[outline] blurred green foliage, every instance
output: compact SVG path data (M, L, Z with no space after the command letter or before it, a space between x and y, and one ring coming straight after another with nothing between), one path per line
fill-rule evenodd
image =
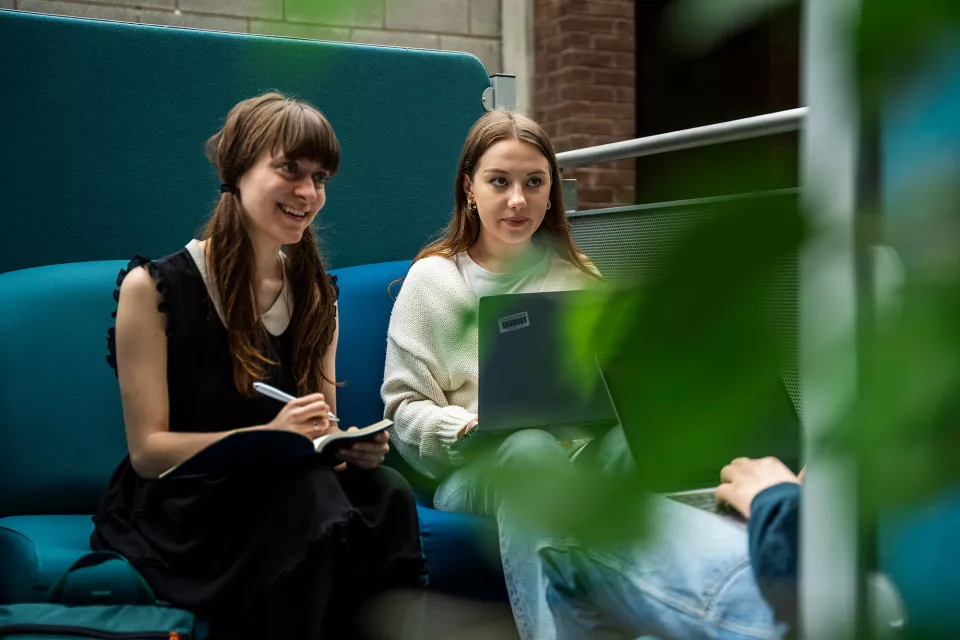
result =
M772 383L784 365L788 347L771 335L763 311L768 290L777 284L777 266L797 257L812 240L829 242L832 229L812 229L810 212L791 207L771 209L768 202L743 199L688 228L665 259L669 268L610 290L602 307L587 307L571 315L564 345L568 376L581 376L593 366L596 351L614 353L621 364L627 363L636 389L630 400L646 419L645 448L636 450L638 474L612 481L601 474L585 473L578 490L567 493L562 516L547 514L544 519L583 539L608 543L636 539L643 526L642 506L647 488L688 478L731 442L748 441L775 389ZM928 200L911 204L926 215L907 215L899 228L879 223L868 233L856 233L856 254L869 256L871 243L925 247L926 260L911 266L896 308L882 315L858 337L859 365L856 396L827 439L815 444L855 458L860 469L865 522L871 522L883 509L919 503L960 482L960 323L959 194L948 184L927 188ZM861 109L866 119L877 112L884 94L909 77L918 62L937 52L944 38L959 31L960 5L956 0L862 0L859 13L849 25ZM678 0L668 27L683 47L700 54L735 32L793 4L794 0ZM748 171L755 158L729 157L684 179L720 189L731 170ZM514 478L513 489L520 495L527 484L523 478ZM863 212L862 220L884 220Z

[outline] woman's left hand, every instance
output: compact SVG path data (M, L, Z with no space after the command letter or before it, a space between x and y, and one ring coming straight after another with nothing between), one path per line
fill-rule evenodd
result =
M364 469L373 469L382 464L389 449L389 432L383 431L374 436L370 441L356 442L339 450L336 456L351 465ZM356 431L357 427L351 427L346 431Z

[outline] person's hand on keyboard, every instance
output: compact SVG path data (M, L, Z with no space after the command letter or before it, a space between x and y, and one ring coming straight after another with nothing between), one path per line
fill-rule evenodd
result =
M721 483L715 493L717 504L726 504L735 509L748 519L750 515L750 507L754 497L765 489L784 482L801 483L800 479L777 458L769 457L760 459L737 458L721 470Z

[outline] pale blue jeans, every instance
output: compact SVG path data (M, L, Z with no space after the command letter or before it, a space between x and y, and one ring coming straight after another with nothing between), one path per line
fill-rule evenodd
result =
M547 586L546 597L557 633L548 637L566 640L585 638L609 640L650 636L664 640L770 640L782 637L787 628L776 623L773 612L762 597L750 566L745 524L659 497L651 497L649 506L653 529L647 540L609 549L585 548L565 538L543 538L537 548Z
M633 638L647 634L665 640L778 638L771 611L761 598L748 563L746 533L742 526L667 500L656 499L659 534L648 544L628 546L618 551L586 550L568 541L531 528L524 516L531 506L552 507L563 504L563 483L576 482L577 472L567 453L550 433L528 429L509 435L493 454L455 471L442 482L434 496L434 507L440 510L494 517L498 523L500 553L510 602L521 639L544 640L580 638ZM622 429L616 427L602 440L596 462L602 467L622 472L632 464ZM511 470L522 470L524 502L503 499L493 480L510 474Z

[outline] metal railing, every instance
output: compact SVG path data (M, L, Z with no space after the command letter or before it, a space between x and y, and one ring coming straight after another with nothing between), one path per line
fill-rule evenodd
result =
M560 168L569 168L657 154L691 148L736 141L800 130L807 112L805 107L790 110L662 134L564 152L557 155Z

